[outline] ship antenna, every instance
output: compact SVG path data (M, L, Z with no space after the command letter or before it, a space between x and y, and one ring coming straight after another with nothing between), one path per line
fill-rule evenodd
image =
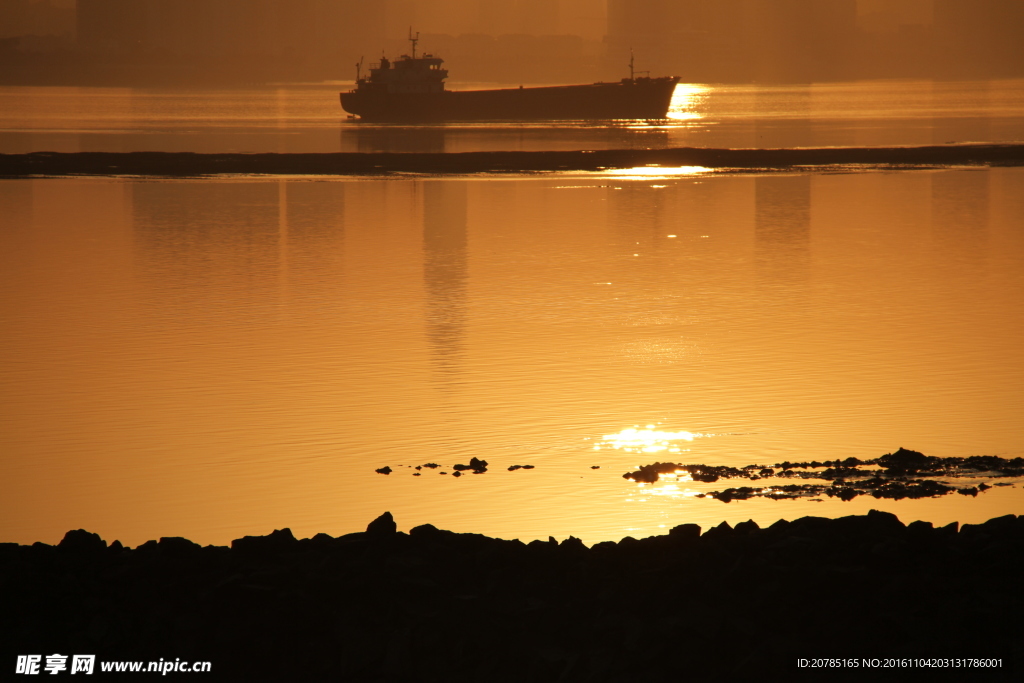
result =
M415 59L416 57L416 48L419 38L420 33L417 31L414 38L410 25L409 30L409 39L412 45L412 58Z
M356 62L357 78L356 80L358 84L359 79L360 81L361 73L361 68L364 60L364 56L361 56L360 60L357 64Z
M633 50L634 49L630 48L630 60L629 64L630 74L630 81L634 80L634 55Z

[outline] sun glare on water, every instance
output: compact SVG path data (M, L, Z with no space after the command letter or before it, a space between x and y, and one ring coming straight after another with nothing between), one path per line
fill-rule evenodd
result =
M650 165L641 167L608 169L597 172L597 175L612 177L619 180L636 180L669 179L703 175L711 173L713 169L700 166L691 166L671 167L655 165Z
M674 90L667 118L677 121L690 121L702 119L703 115L697 111L705 105L710 88L694 84L687 84L679 83Z
M706 435L684 431L664 431L657 429L655 425L647 425L644 429L637 425L631 428L624 429L619 433L602 436L602 443L594 445L594 450L601 450L609 448L631 452L655 453L660 452L678 453L682 450L676 443L683 441L688 442Z

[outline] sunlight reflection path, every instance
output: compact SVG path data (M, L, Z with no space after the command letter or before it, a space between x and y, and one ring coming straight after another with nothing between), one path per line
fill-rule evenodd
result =
M676 445L680 442L691 442L695 439L713 436L711 434L682 431L668 431L657 429L655 424L648 424L642 429L638 424L614 434L604 435L601 443L594 445L593 450L611 449L639 453L655 453L659 452L678 453L690 450ZM662 473L658 482L653 487L643 482L637 482L637 488L643 490L642 495L662 496L672 498L687 498L700 496L702 491L679 487L680 483L689 483L694 481L689 472L681 468L671 473ZM639 498L628 497L625 502L645 502L647 497Z
M699 105L706 104L707 94L711 90L709 87L691 84L678 84L675 88L667 116L668 119L678 121L687 121L701 119L705 117L696 111Z
M682 431L675 432L656 430L654 425L647 425L642 430L638 425L631 428L624 429L619 433L602 436L604 444L596 444L593 448L597 450L608 448L630 452L642 452L651 453L667 451L676 454L682 450L673 442L684 441L692 441L696 438L709 436L705 434Z
M666 179L705 175L715 171L709 167L697 166L669 167L665 166L651 165L639 167L627 168L605 169L597 172L597 175L611 177L624 180L637 180Z

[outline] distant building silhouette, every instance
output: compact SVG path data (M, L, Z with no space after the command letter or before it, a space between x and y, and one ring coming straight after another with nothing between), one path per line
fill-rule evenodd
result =
M0 83L60 82L90 84L149 84L254 83L351 79L361 56L368 62L406 52L409 29L421 32L421 48L445 58L455 82L567 83L618 79L626 75L632 47L638 72L679 76L690 82L804 82L886 77L991 78L1024 76L1024 0L501 0L103 0L0 0Z
M442 374L457 373L460 368L467 318L469 273L468 264L468 228L467 207L468 203L467 182L442 180L423 182L423 224L424 282L426 293L426 332L434 368Z
M0 5L0 39L14 37L37 36L59 36L70 37L74 35L75 27L75 7L74 0L1 0Z
M857 0L609 0L607 44L610 62L622 62L632 47L643 68L682 76L690 81L805 81L844 78L851 74L856 34Z
M1017 0L934 0L934 29L936 66L940 76L959 78L1007 77L1021 74L1024 70L1024 2Z
M870 33L898 33L912 27L930 26L933 20L933 10L934 0L858 0L858 25L861 29Z

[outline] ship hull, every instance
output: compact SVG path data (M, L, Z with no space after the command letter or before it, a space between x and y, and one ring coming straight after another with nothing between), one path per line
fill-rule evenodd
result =
M437 121L506 120L662 119L666 116L678 77L626 79L620 82L581 85L426 93L391 93L351 91L340 95L341 105L346 111L368 121L402 122Z

